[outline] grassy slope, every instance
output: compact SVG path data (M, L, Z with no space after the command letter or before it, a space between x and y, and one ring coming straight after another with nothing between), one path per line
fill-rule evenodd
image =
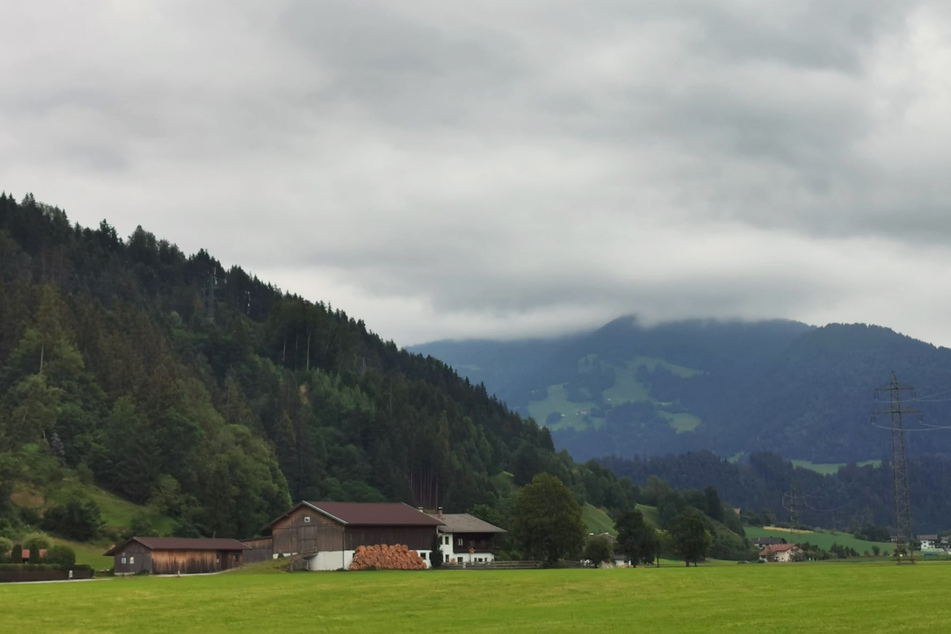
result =
M586 529L590 532L598 533L603 532L607 532L616 535L616 531L614 523L608 515L602 510L587 502L582 508L583 515L582 516Z
M66 477L56 493L45 500L39 492L33 491L22 494L21 499L30 499L30 506L42 508L52 505L63 504L73 498L89 498L98 505L104 525L122 528L129 526L132 518L138 514L143 514L150 520L159 535L169 535L174 529L174 521L166 516L152 512L147 508L121 498L91 484L84 484L74 477ZM89 543L77 542L51 535L50 538L54 544L63 544L71 547L75 551L78 563L88 564L98 570L112 568L114 559L102 555L112 543L106 539L99 539Z
M637 381L636 372L642 367L652 370L659 366L664 367L678 377L690 378L701 373L697 370L669 363L659 359L638 356L624 365L612 365L615 372L615 381L612 386L604 390L602 394L605 401L617 406L628 401L657 401L650 396L649 387ZM572 402L568 400L565 384L548 386L546 400L531 402L528 407L530 415L538 422L544 425L550 413L557 412L564 415L560 420L548 426L553 430L569 428L580 430L592 427L598 428L604 425L604 419L590 417L586 414L579 414L578 411L590 411L595 402ZM672 428L679 433L695 429L702 422L697 416L687 413L671 413L661 411L661 415L667 420ZM590 362L595 355L590 355L583 360Z
M656 507L639 504L637 504L635 509L640 510L644 518L645 522L656 528L660 528L660 522L658 510Z
M790 462L796 467L813 471L825 475L833 474L838 472L840 468L846 466L846 463L815 463L805 460L792 459ZM882 460L867 460L857 463L858 466L866 466L870 465L876 467L881 467Z
M893 551L892 545L888 543L873 542L857 539L848 533L834 533L827 531L818 530L814 532L802 532L768 529L756 527L745 527L746 536L751 539L758 537L781 537L792 543L799 543L808 542L819 546L824 550L828 550L834 543L855 549L858 553L862 554L867 551L872 553L872 547L877 545L883 553Z
M66 584L9 585L3 588L4 630L14 632L114 632L132 629L138 632L441 632L566 632L597 631L696 632L843 632L946 631L951 621L951 604L946 599L946 589L951 579L951 566L940 562L915 565L839 564L741 565L597 570L469 571L263 574L236 574L175 578L130 578ZM928 605L911 616L895 605Z

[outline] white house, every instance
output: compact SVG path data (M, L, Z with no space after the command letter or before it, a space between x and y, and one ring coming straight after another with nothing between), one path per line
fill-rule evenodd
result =
M920 544L920 548L922 551L929 550L934 550L938 548L938 536L935 534L926 534L924 535L918 535L917 538Z
M473 564L489 563L495 560L495 552L492 546L492 540L494 535L508 532L502 529L469 514L443 514L440 509L439 513L429 515L443 524L438 527L440 549L444 563Z
M793 544L774 544L768 546L759 552L759 560L766 562L772 561L777 562L790 562L795 560L797 556L801 553L801 549L797 546Z

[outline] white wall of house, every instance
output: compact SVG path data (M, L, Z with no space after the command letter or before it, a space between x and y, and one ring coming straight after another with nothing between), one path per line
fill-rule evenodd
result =
M443 563L490 563L494 561L495 557L493 553L489 552L478 552L470 553L467 548L459 544L460 539L449 533L440 533L440 551L443 557ZM458 553L455 548L459 549Z
M311 571L323 571L338 570L342 568L348 569L352 562L355 550L343 550L341 551L323 551L312 557L307 558L307 569Z

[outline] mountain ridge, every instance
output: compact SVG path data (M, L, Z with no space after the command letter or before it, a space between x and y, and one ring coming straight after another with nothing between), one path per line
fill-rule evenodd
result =
M889 381L891 370L926 395L951 385L951 350L869 324L833 324L814 326L790 320L750 321L701 319L642 326L634 316L617 318L598 329L551 341L547 347L539 340L524 342L488 342L494 353L477 358L502 361L518 353L518 346L530 349L537 363L531 368L524 362L502 372L489 365L476 374L490 391L524 415L531 415L550 428L557 448L566 448L579 460L612 454L629 457L711 449L723 457L766 451L817 462L844 462L883 458L890 448L888 435L878 435L868 420L875 409L874 390ZM410 348L425 355L437 351L449 365L465 369L469 359L479 354L479 343L456 344L441 342ZM950 434L925 442L912 438L908 447L912 453L951 453ZM936 400L917 403L934 425L951 419L951 407Z

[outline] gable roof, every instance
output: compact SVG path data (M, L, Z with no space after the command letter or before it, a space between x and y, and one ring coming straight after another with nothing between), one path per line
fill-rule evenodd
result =
M506 533L507 531L471 515L463 513L464 514L427 514L431 517L443 523L438 529L440 533Z
M768 546L762 550L759 554L761 556L766 556L773 553L783 552L788 551L794 548L797 548L795 544L774 544Z
M280 516L263 527L263 532L269 531L272 526L303 506L313 510L344 526L441 526L442 522L404 503L369 503L347 502L320 502L302 501Z
M780 544L784 544L787 543L785 539L781 537L759 537L753 539L752 542L757 545L764 546Z
M124 542L109 549L104 555L110 556L121 550L127 545L134 541L141 544L150 550L173 550L177 551L188 550L204 550L227 551L248 550L248 546L234 539L218 538L191 538L169 537L132 537Z

